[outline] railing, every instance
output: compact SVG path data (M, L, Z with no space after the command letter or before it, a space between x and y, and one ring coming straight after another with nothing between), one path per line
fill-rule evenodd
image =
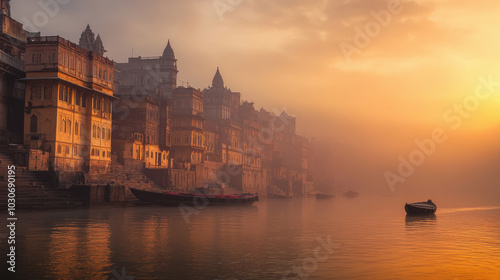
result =
M90 53L89 51L82 48L76 44L70 41L58 36L41 36L39 37L29 37L28 39L28 43L46 43L50 44L57 43L73 48L77 48L82 50L88 53ZM98 54L94 53L93 57L98 61L114 66L114 62L111 60Z
M17 69L24 72L24 62L20 60L19 60L12 56L8 54L1 50L0 51L0 61Z

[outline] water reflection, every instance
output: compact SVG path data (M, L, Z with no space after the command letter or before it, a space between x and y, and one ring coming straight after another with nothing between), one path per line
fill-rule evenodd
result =
M431 214L433 215L406 215L405 220L405 224L407 229L409 229L421 227L427 227L434 226L436 225L436 221L437 219L435 214Z
M20 216L19 239L19 279L106 279L114 269L126 268L127 275L142 279L280 279L285 272L295 266L302 266L304 260L314 255L318 237L325 238L330 236L333 243L340 244L326 260L318 263L317 269L308 273L310 279L365 279L376 280L399 279L452 279L450 275L459 279L500 279L500 235L500 209L490 209L479 211L442 211L432 216L406 216L403 224L404 212L399 201L393 203L337 199L329 203L318 202L314 199L291 199L286 201L260 202L253 207L243 208L208 208L190 216L188 224L177 208L152 207L99 209L56 212L31 213ZM6 243L1 243L0 249L4 250Z

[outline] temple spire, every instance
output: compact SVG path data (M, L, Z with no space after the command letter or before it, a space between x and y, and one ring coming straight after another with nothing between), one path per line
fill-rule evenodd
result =
M162 57L165 58L170 58L175 59L175 57L173 49L170 44L170 43L169 39L166 47L164 50L163 55Z
M221 73L220 75L219 67L217 67L217 70L212 82L212 87L215 88L224 88L224 84L223 79Z

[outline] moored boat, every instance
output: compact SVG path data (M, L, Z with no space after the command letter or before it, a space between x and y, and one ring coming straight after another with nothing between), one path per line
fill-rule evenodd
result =
M246 194L224 195L208 195L197 193L189 193L155 192L130 188L131 192L141 201L147 202L158 205L167 206L175 206L184 205L197 206L204 205L208 206L213 205L250 205L257 201L258 201L258 194Z
M426 202L419 202L408 204L407 202L405 205L405 210L408 215L431 215L435 213L437 209L437 206L433 203L431 199L430 199Z
M333 198L336 196L333 194L328 194L320 193L316 193L316 198L319 199L326 199Z

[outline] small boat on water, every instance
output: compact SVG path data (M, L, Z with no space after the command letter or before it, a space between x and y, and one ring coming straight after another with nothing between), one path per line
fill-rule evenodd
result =
M359 196L359 193L358 192L350 191L346 191L348 192L344 193L344 196L348 198L355 198Z
M433 203L431 199L430 199L426 202L419 202L408 204L407 202L405 205L405 210L408 215L431 215L435 213L437 209L437 206Z
M258 194L252 194L248 193L246 194L224 195L207 195L199 193L189 193L155 192L130 188L131 192L141 201L147 202L158 205L167 206L178 206L182 204L191 206L208 205L250 205L257 201L258 201Z
M336 196L333 194L328 194L320 193L316 193L316 198L319 199L326 199L333 198Z

